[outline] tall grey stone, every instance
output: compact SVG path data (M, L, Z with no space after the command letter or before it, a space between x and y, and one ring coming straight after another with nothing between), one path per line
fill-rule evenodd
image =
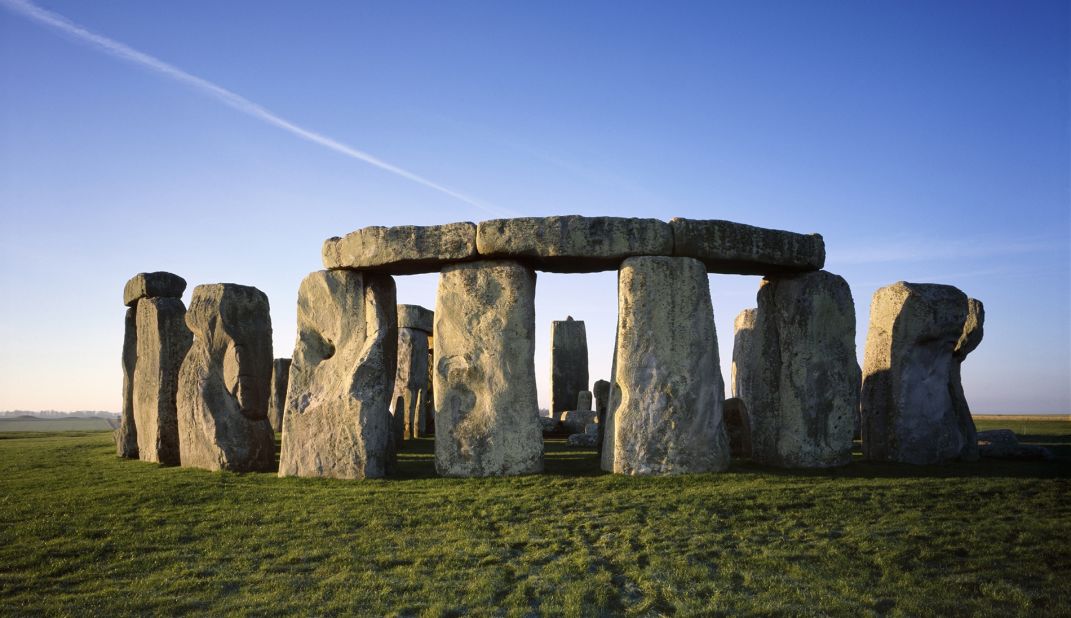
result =
M272 368L271 389L269 397L269 420L273 430L278 433L282 433L283 423L282 423L285 407L291 361L289 358L278 358L273 361Z
M757 333L755 329L758 316L758 308L743 309L736 317L734 321L734 342L731 371L731 392L733 397L743 400L746 406L752 406L755 402L753 392L753 388L758 359Z
M172 273L161 271L149 273L140 273L128 280L124 287L124 304L129 307L134 307L139 299L146 298L181 298L186 286L186 281L181 277Z
M137 359L134 372L133 413L137 435L139 456L141 460L176 465L180 463L180 439L176 409L180 367L191 345L192 335L185 322L186 308L178 298L142 298L137 301Z
M752 453L751 430L749 415L745 404L741 398L732 397L725 400L724 405L724 420L730 444L731 456L735 458L739 457L750 458Z
M609 404L610 392L610 383L605 380L598 380L594 383L592 391L596 404L595 404L597 421L596 446L599 451L600 455L604 438L607 412Z
M123 386L122 407L119 428L116 432L116 439L117 453L119 457L138 459L138 449L136 425L134 415L134 376L136 364L137 348L136 308L131 307L126 309L124 336L122 356Z
M863 452L868 459L916 464L935 464L970 455L971 448L957 415L950 388L953 377L954 353L962 335L968 314L968 299L959 289L946 285L899 282L877 290L872 299L864 360L861 405Z
M551 416L559 421L562 412L573 409L576 404L579 393L588 389L588 356L585 325L583 321L578 321L569 316L565 321L553 321L551 331Z
M720 471L729 467L729 446L722 415L724 393L706 267L692 258L637 257L624 260L618 278L618 317L610 408L607 418L601 464L605 470L623 474L644 475Z
M334 237L325 241L322 250L323 265L330 269L351 269L374 270L391 274L409 274L437 272L446 264L476 258L476 225L470 222L461 222L441 225L384 227L373 226L360 229L341 237Z
M385 476L393 465L390 404L397 363L397 341L396 288L391 276L375 273L342 270L313 272L304 279L299 288L297 334L286 406L279 476L309 476L360 479Z
M856 411L859 402L860 376L855 353L855 309L849 286L843 278L824 270L796 275L770 276L763 280L758 295L758 318L755 325L757 361L750 401L745 401L751 427L752 459L757 462L788 468L814 468L838 466L850 463Z
M399 327L398 332L398 359L394 390L395 405L394 414L400 415L404 438L409 439L427 436L428 431L425 405L421 405L427 400L428 385L429 341L427 332L413 328Z
M960 430L966 442L961 458L968 461L976 461L979 457L977 432L963 388L961 378L961 366L966 357L980 344L983 337L985 313L983 303L973 298L968 298L968 314L959 340L953 353L950 381L950 392Z
M592 399L593 399L591 391L583 390L578 393L576 405L575 409L578 410L588 411L593 410Z
M185 321L194 335L194 342L181 367L178 397L178 415L182 466L215 470L248 471L267 471L273 469L275 462L274 432L267 417L273 360L272 335L268 298L257 288L229 283L199 285L194 289Z
M511 261L482 261L445 267L440 277L435 312L435 368L433 382L436 416L436 469L443 476L483 476L539 473L543 468L543 445L537 400L534 365L535 271Z

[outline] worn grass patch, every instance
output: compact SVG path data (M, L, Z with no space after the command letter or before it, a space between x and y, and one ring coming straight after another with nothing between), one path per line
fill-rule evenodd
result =
M213 473L116 459L109 434L7 434L0 441L0 614L113 614L486 615L701 615L722 614L859 615L1065 615L1071 605L1071 423L1039 424L1021 433L1053 446L1061 458L1055 462L986 462L935 467L911 467L857 463L841 470L799 473L738 463L726 474L652 479L624 478L600 473L593 451L568 451L560 441L549 442L546 475L503 479L445 479L434 477L431 441L423 440L403 453L399 478L365 482L280 478L270 474Z

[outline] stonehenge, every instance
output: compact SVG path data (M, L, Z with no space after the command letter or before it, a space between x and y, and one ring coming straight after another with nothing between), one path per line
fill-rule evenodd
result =
M275 358L272 365L271 388L269 399L269 420L273 430L277 433L282 433L282 424L289 378L289 373L291 362L291 358Z
M979 457L974 427L960 379L961 363L981 342L985 308L949 285L899 283L875 292L862 372L855 358L855 306L845 280L826 271L823 237L715 220L558 216L421 226L369 227L325 240L320 253L326 270L309 273L298 289L297 335L292 360L272 358L269 300L256 288L231 284L197 285L188 312L180 301L186 281L169 273L141 273L125 284L126 325L123 350L123 415L116 437L118 455L213 470L275 471L275 432L282 432L277 475L359 479L389 476L403 440L434 434L435 468L441 476L472 477L534 474L544 470L543 432L564 429L570 446L597 446L602 469L624 475L665 475L724 471L735 456L786 468L833 467L851 461L852 432L860 414L865 457L878 461L932 463ZM536 271L581 273L618 271L618 316L610 379L589 384L586 324L571 317L551 323L551 417L539 417L534 365ZM763 275L756 308L742 311L735 319L730 400L725 399L708 273ZM435 310L398 303L394 275L439 273Z
M569 316L563 321L553 321L551 331L551 416L559 421L564 411L574 409L578 400L579 393L588 389L588 355L585 323Z
M256 288L228 283L199 285L194 289L186 322L195 339L180 368L177 403L180 459L183 466L213 470L248 471L270 471L275 463L274 432L268 418L268 405L273 359L268 298Z
M843 466L851 461L855 412L859 404L860 374L855 354L855 307L848 284L843 278L824 271L813 271L808 273L767 277L763 280L757 298L758 304L752 337L756 358L746 403L751 430L751 458L756 462L791 468Z
M435 365L433 376L436 418L435 463L438 474L445 476L494 476L540 473L543 469L543 441L537 401L534 362L535 313L534 304L536 275L533 270L514 261L489 260L445 266L440 276L434 317Z
M976 323L968 324L971 303L964 293L952 286L935 284L915 284L902 281L877 290L872 298L869 329L866 342L860 407L864 456L873 460L915 464L934 464L978 456L972 421L960 418L953 394L960 387L955 355L958 348L964 356L981 337L979 313Z
M429 373L429 337L433 331L434 312L419 306L400 304L397 308L398 323L397 368L394 386L393 429L395 444L399 445L402 438L409 439L427 436L429 427L428 403L430 394Z
M304 476L356 479L384 477L393 465L393 445L390 408L396 370L397 316L395 283L389 275L348 270L314 271L301 282L298 295L296 343L291 363L278 476Z
M613 392L604 435L602 469L628 475L670 474L723 471L729 466L729 445L722 418L724 395L706 266L696 259L676 257L635 257L624 260L619 273L619 313L612 381Z

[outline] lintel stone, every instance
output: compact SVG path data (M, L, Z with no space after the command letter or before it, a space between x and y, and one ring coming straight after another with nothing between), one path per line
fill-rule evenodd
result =
M704 263L708 272L734 274L759 274L764 275L819 270L824 267L825 255L824 240L820 234L804 234L758 227L721 220L700 220L673 218L669 224L673 230L674 245L673 256L697 258Z
M440 225L383 227L373 226L360 229L341 237L333 237L325 241L322 249L323 265L329 269L347 269L370 270L400 275L439 272L444 265L468 260L476 256L476 225L470 221Z
M398 327L416 329L430 334L433 330L434 318L434 311L418 305L398 304L397 309Z
M187 284L183 277L167 272L159 271L148 273L139 273L129 280L124 287L124 306L134 307L140 298L181 298Z

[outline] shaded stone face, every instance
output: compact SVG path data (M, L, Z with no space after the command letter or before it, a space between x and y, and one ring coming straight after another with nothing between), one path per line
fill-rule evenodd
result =
M602 454L602 468L616 473L642 475L721 471L729 466L729 446L722 417L723 387L706 269L701 262L690 258L640 257L625 260L619 273L619 313L610 404Z
M186 309L181 300L174 298L142 298L137 303L136 323L137 327L137 348L133 390L133 411L140 460L175 465L180 463L180 440L177 416L177 392L181 365L191 345L192 335L185 322Z
M588 425L597 422L597 412L589 409L587 410L571 410L563 413L561 424L564 430L568 434L583 433Z
M273 361L272 369L271 390L269 396L269 420L274 432L282 433L282 421L284 413L288 384L291 359L287 358L278 358Z
M180 276L167 272L140 273L128 281L124 287L124 304L129 307L133 307L140 298L180 298L186 287L186 281Z
M578 393L576 406L575 409L580 410L592 410L592 391L583 390Z
M543 468L543 445L536 393L534 364L535 272L512 261L482 261L446 267L441 274L435 310L435 368L433 381L436 415L436 469L443 476L487 476L539 473Z
M741 457L746 458L751 457L752 449L750 420L746 405L743 400L734 397L725 400L724 407L724 420L730 445L731 454L733 458Z
M178 400L181 459L183 466L197 467L211 470L266 471L274 467L274 433L267 418L273 359L268 298L256 288L228 283L196 286L185 321L194 335L194 342L181 367Z
M757 359L748 411L751 425L752 459L766 464L792 468L814 468L850 464L861 377L855 355L855 310L849 286L843 278L824 271L797 275L770 277L764 280L758 295L758 308L754 331Z
M968 298L952 285L898 283L880 289L873 295L864 361L861 406L863 453L868 459L918 464L931 464L949 461L960 457L970 450L955 409L950 387L954 378L954 351L963 334L968 314Z
M123 385L122 408L119 428L116 433L117 453L119 457L138 459L138 450L136 424L134 416L134 378L137 354L136 308L132 307L126 310L123 351L122 355Z
M742 310L734 319L734 342L731 372L731 392L733 397L741 399L747 406L755 403L753 388L758 359L758 348L757 335L755 328L758 316L758 308Z
M667 223L654 219L570 216L512 218L484 221L479 224L477 234L477 248L480 255L520 260L539 270L554 272L591 272L616 269L624 258L640 255L671 255L673 248L672 231Z
M696 220L675 218L670 221L674 239L673 256L692 257L702 261L709 272L763 275L818 270L824 266L825 256L824 240L817 234L803 234L757 227L721 220Z
M553 321L551 329L551 416L559 420L563 412L577 407L579 393L586 390L588 386L588 356L585 325L583 321L576 321L570 317L563 321Z
M368 227L350 233L343 237L333 237L324 242L322 253L324 267L331 269L372 269L392 274L409 274L437 272L445 265L476 257L476 226L471 221L441 225L428 226Z
M429 388L428 377L429 351L428 333L412 328L398 328L398 362L394 390L395 406L393 412L395 416L401 415L401 421L394 421L402 427L405 438L418 438L427 435L428 427L424 403L428 396Z
M600 413L600 417L605 413L608 403L610 388L610 383L605 380L597 380L593 386L593 396L595 400L595 410Z
M398 327L414 329L422 331L428 334L432 334L434 319L434 312L421 306L417 305L397 304L398 318Z
M950 379L950 393L960 429L966 443L960 457L967 461L976 461L979 457L979 450L977 432L963 388L961 378L961 366L966 357L981 343L985 316L984 307L981 301L968 298L968 314L959 340L953 353L952 373Z
M309 274L301 284L298 297L297 339L291 367L279 470L280 476L310 476L357 479L383 477L393 465L390 404L396 370L398 338L395 283L389 275L348 271L321 271Z

